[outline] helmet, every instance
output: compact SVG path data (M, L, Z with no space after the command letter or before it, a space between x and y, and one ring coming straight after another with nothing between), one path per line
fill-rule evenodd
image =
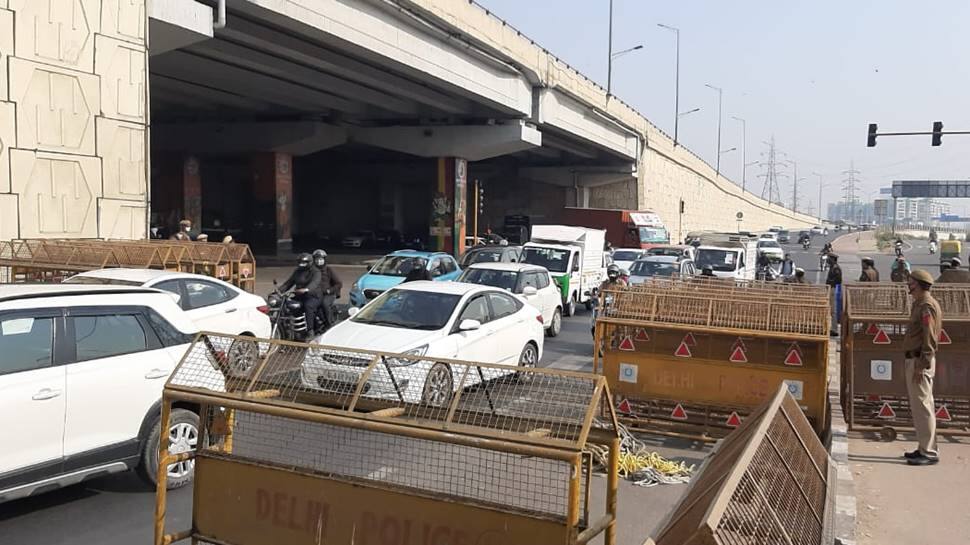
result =
M610 264L607 268L607 273L608 277L613 278L617 277L621 274L620 267L615 264Z
M326 251L321 249L317 249L313 252L312 256L314 264L319 267L324 266L326 262L327 255Z
M309 268L313 261L311 255L306 253L301 253L298 257L297 264L298 268L303 269Z
M800 277L805 275L805 271L804 269L799 267L800 268L795 268L795 275Z
M910 277L921 283L932 286L934 282L933 277L929 273L924 270L916 270L911 273Z
M871 257L866 256L866 257L861 258L863 259L861 260L863 264L868 264L873 265L875 260Z

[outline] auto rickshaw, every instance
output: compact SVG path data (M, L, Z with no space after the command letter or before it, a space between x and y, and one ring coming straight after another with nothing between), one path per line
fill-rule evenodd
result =
M939 242L940 261L941 265L940 269L942 273L944 268L942 264L945 263L949 264L950 260L961 255L961 242L958 240L954 240L944 240Z

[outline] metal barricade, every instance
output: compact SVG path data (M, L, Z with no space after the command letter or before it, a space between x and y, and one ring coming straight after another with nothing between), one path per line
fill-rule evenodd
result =
M644 545L689 545L700 544L723 545L745 544L770 545L827 545L833 542L833 534L836 470L824 447L813 431L796 401L782 386L733 433L719 443L692 481L684 497L667 518L656 537L646 541Z
M647 431L674 434L688 433L711 439L728 433L784 381L802 406L818 434L827 429L826 394L830 309L828 290L808 286L700 281L686 279L654 282L608 291L600 296L601 306L595 330L594 372L604 374L618 403L619 415L624 424Z
M912 430L912 419L909 407L902 344L912 303L905 284L897 283L854 283L843 286L847 308L842 318L841 383L843 406L850 430L878 430L886 439L894 440L899 429ZM932 294L940 304L943 314L943 330L939 340L934 381L934 394L936 405L937 433L941 435L970 435L970 284L938 284L933 287Z
M583 544L603 533L606 545L614 545L619 438L606 380L594 375L301 344L203 333L197 337L164 388L161 429L167 429L173 405L199 407L202 424L195 450L170 453L167 434L161 438L155 526L155 545L186 540L224 545L367 543ZM169 463L194 463L192 530L165 533L166 480ZM591 482L592 458L583 449L596 444L609 450L607 479ZM605 516L589 521L590 488L605 484Z

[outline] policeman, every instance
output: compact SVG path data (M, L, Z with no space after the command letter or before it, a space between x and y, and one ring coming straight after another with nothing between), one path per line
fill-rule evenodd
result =
M832 288L832 320L830 336L837 337L839 324L838 319L838 299L843 279L841 267L838 263L838 255L834 253L829 253L827 259L829 267L826 284Z
M944 283L970 283L970 270L961 269L962 262L959 257L955 257L950 260L948 268L942 270L941 274L937 279L935 283L939 284ZM941 270L943 267L944 263L941 263Z
M597 299L592 318L591 332L595 337L595 324L598 314L600 305L598 299L601 297L605 297L604 292L609 289L621 288L627 286L627 282L621 277L621 270L619 266L615 264L610 264L607 268L607 279L602 282L595 295Z
M943 318L940 306L930 292L933 282L932 276L924 270L916 270L908 277L908 288L913 300L910 317L903 342L905 361L904 377L906 382L913 423L918 441L918 450L903 454L909 465L930 465L938 463L936 432L935 402L932 389L936 365L935 357Z
M316 317L320 302L318 295L320 287L320 272L313 264L313 260L310 254L304 253L299 255L296 269L292 272L290 276L279 288L282 293L294 287L295 298L303 304L309 336L314 338Z
M318 296L320 297L323 316L326 321L323 327L328 328L334 325L335 321L335 300L340 298L342 289L342 283L334 270L327 263L327 253L321 249L317 249L312 254L314 265L320 273L321 278Z
M859 279L860 282L879 282L879 274L877 269L875 269L874 263L874 259L870 257L862 257L862 272Z

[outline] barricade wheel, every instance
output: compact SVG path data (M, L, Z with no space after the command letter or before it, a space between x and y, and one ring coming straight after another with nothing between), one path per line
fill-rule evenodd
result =
M881 429L879 433L881 439L887 442L891 442L895 441L897 437L897 433L894 427L886 426Z

